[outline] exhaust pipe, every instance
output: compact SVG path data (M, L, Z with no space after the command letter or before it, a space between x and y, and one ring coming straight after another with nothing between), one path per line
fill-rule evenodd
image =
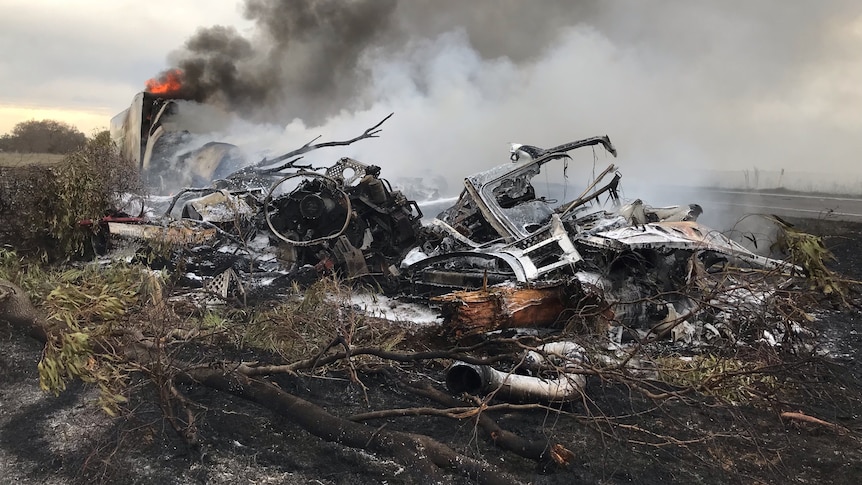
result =
M548 379L503 372L486 365L478 365L457 361L448 368L446 374L446 385L451 393L487 394L494 391L496 397L508 400L525 402L532 401L541 401L560 402L573 400L579 397L586 384L585 375L572 372L578 369L575 361L584 362L583 348L572 342L558 342L540 347L538 351L530 351L524 358L526 366L536 371L546 363L556 364L558 358L564 360L562 367L567 370L554 379Z
M588 360L583 347L574 342L568 341L558 341L539 346L536 351L527 351L523 358L524 366L531 371L538 371L544 368L547 369L549 365L563 368L568 372L581 368L580 364Z

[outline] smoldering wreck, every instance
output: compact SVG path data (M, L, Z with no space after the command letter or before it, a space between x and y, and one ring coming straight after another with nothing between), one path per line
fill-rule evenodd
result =
M774 344L800 333L799 326L782 318L773 299L776 290L806 275L806 269L791 262L762 256L697 221L704 209L698 203L655 208L638 199L626 202L619 196L623 176L614 163L583 185L585 190L571 198L565 193L538 195L533 179L554 169L554 163L567 162L573 150L603 150L615 158L617 151L608 136L591 137L545 149L515 143L503 164L466 177L458 200L429 221L417 203L383 177L382 167L343 157L322 168L301 163L306 152L376 137L389 116L351 140L308 144L275 158L246 163L229 144L209 143L189 153L171 152L185 132L171 130L172 101L143 93L113 123L115 141L138 163L145 178L156 185L172 180L174 195L151 198L101 220L100 250L107 255L121 241L135 240L164 250L157 264L182 273L184 284L216 300L245 304L257 298L278 298L279 290L334 274L347 281L364 282L386 294L429 306L441 315L440 335L459 342L498 332L580 333L600 337L607 359L624 361L626 344L658 341L692 348L718 341L733 343L766 339ZM592 367L588 351L579 342L550 341L524 353L516 364L503 370L464 362L451 362L445 381L450 390L518 400L563 401L577 398ZM208 181L197 186L176 187L176 181ZM771 328L749 324L755 319L772 321Z
M594 481L623 462L633 474L669 466L677 479L678 462L665 459L678 451L695 452L692 476L721 471L729 459L760 477L761 458L746 463L745 453L763 452L780 461L790 434L773 432L788 419L843 433L834 416L793 405L803 382L820 382L818 322L830 317L827 305L852 299L845 282L822 264L828 253L820 240L780 222L774 246L760 244L758 253L698 221L712 209L694 202L662 208L626 198L624 171L612 163L618 151L607 136L588 137L546 149L520 144L499 152L500 164L464 177L459 195L429 202L387 175L393 161L324 156L328 147L345 147L378 136L388 117L346 141L313 141L275 157L250 157L236 146L193 135L181 121L182 102L144 93L112 123L115 142L148 183L151 194L116 197L116 189L84 221L77 215L63 219L65 229L92 245L95 261L60 261L36 272L18 253L0 247L0 318L41 342L38 373L41 387L59 394L79 380L107 414L136 419L146 407L153 434L165 439L155 453L185 445L191 456L205 448L215 462L234 463L240 449L230 444L241 427L258 441L279 417L334 446L322 450L307 446L307 435L277 431L267 436L279 451L267 452L278 465L308 451L316 463L331 462L330 451L358 454L359 458L404 483L444 482L452 473L478 484L534 481L537 468L554 476L551 482ZM112 445L99 445L104 466L126 467ZM109 144L104 144L103 164L118 161ZM184 457L171 461L183 473L191 462ZM756 413L761 417L754 431L751 420L736 413ZM738 477L738 467L716 477ZM316 479L320 466L307 468Z

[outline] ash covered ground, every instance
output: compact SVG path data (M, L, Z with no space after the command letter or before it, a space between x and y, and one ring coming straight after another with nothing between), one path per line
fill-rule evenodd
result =
M688 395L675 399L650 399L621 384L589 379L584 400L555 406L557 412L540 409L489 413L502 428L530 439L564 444L575 456L567 467L545 466L496 448L480 438L473 420L423 416L390 418L368 422L387 430L419 430L467 455L483 459L513 480L528 483L857 483L862 473L862 375L859 307L836 305L820 309L813 327L819 347L811 354L781 355L790 364L775 372L783 390L755 403L726 404L706 396ZM330 443L312 436L291 421L241 399L202 387L184 389L197 404L199 446L189 447L166 422L146 381L131 382L133 393L127 408L118 418L110 418L95 405L96 389L77 383L56 397L39 389L37 367L43 344L3 326L0 344L0 471L6 483L323 483L418 483L415 475L388 458ZM410 391L384 370L359 372L368 393L337 369L327 373L274 378L283 390L322 405L329 412L340 417L381 409L435 406ZM862 225L818 220L796 221L802 229L821 235L836 257L833 268L847 279L862 280ZM399 370L442 390L443 365L432 363L401 364ZM780 417L781 412L798 412L831 423L831 427ZM419 347L429 335L416 329L411 337ZM775 352L755 346L745 352ZM455 478L455 483L475 483L469 478ZM247 361L256 356L234 355Z

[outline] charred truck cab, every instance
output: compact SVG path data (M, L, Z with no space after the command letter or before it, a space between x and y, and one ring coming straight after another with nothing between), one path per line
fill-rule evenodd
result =
M691 204L657 208L645 205L640 199L622 206L618 192L621 176L613 163L595 177L579 195L570 200L563 193L541 198L536 192L537 177L551 161L570 158L567 152L580 148L600 145L615 158L617 153L608 136L596 136L545 149L524 145L513 145L511 159L514 163L504 164L465 178L463 191L455 205L439 214L430 227L432 236L405 261L404 268L411 280L414 293L435 294L505 282L536 283L585 275L585 271L601 273L609 269L609 262L625 260L631 256L640 261L686 261L693 253L717 255L709 261L718 261L727 258L758 267L792 269L787 263L757 255L712 229L699 225L696 221L703 209L697 204ZM617 275L620 282L630 276L635 265L631 265ZM649 274L662 273L653 269ZM665 258L673 252L675 258Z

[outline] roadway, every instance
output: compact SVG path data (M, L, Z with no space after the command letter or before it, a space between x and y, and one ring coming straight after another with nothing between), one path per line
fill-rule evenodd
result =
M675 195L682 198L681 203L695 202L704 208L704 216L714 211L739 216L752 213L773 214L784 217L797 218L824 219L862 223L862 198L822 195L814 195L795 193L766 193L735 190L678 188L672 190L679 191Z

